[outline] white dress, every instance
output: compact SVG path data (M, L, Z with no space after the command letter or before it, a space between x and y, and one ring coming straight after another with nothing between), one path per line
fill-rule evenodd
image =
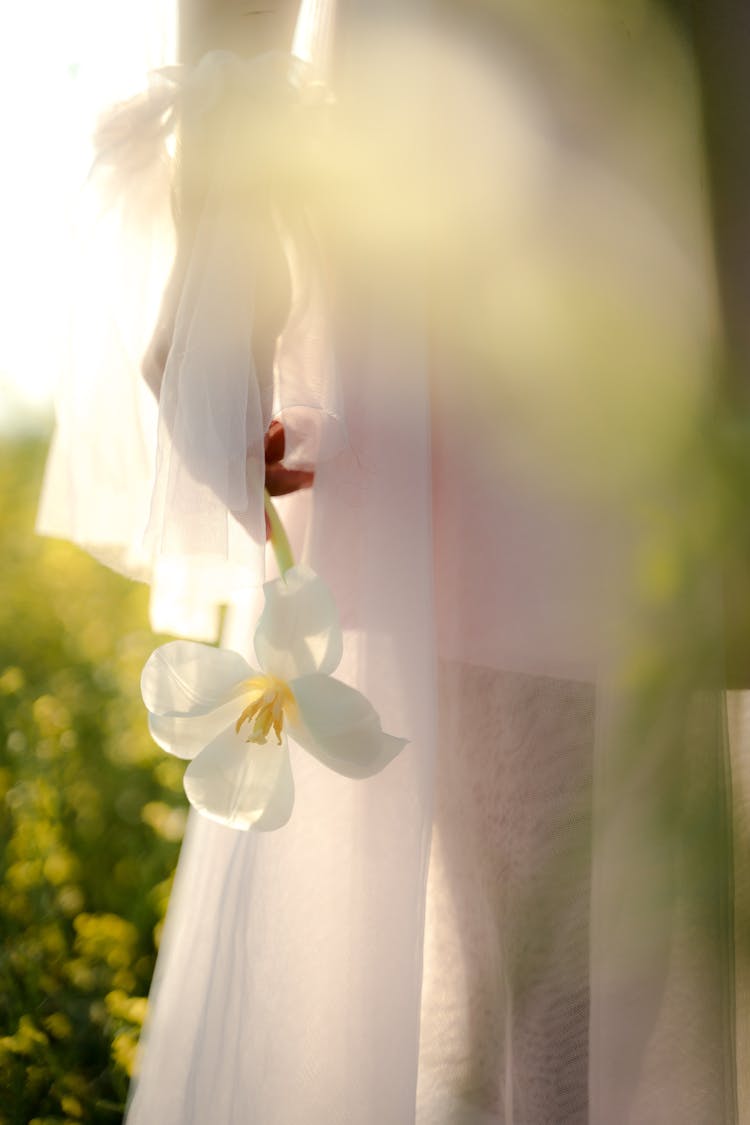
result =
M340 260L345 318L332 322L305 261L294 264L292 313L277 348L274 387L257 383L246 321L258 285L256 228L228 231L209 205L182 290L157 414L137 371L171 257L165 167L158 159L131 179L147 198L137 240L127 231L127 200L109 213L120 256L118 307L93 343L87 315L77 367L64 390L40 518L41 530L74 538L126 573L152 580L154 623L182 635L211 639L220 602L231 603L221 643L250 657L263 571L260 441L273 414L298 438L297 461L316 464L315 488L280 505L295 549L333 588L346 634L341 676L372 698L387 729L410 739L410 746L376 779L352 783L292 749L297 800L290 824L270 834L233 831L191 814L167 919L128 1125L659 1125L730 1125L739 1120L736 1059L744 1043L735 1021L728 758L721 692L683 666L647 563L658 549L680 419L702 377L711 321L700 239L690 246L602 151L571 146L524 68L503 52L483 54L471 78L423 12L415 27L368 26L362 38L350 10L340 102L362 97L353 119L373 146L355 155L350 121L346 168L363 201L339 218L353 254ZM363 187L381 121L390 158L424 112L424 89L457 118L440 137L445 165L417 137L414 178L388 163L372 199ZM436 224L410 241L388 211L400 194L428 189L419 161L441 176ZM294 49L316 72L327 37L329 7L304 2ZM192 87L200 98L250 65L221 55ZM425 262L436 229L449 218L466 240ZM503 183L481 240L472 215ZM116 251L98 235L90 244L94 267ZM478 178L452 211L453 185ZM89 311L102 288L94 282L80 297ZM368 224L351 221L366 206Z

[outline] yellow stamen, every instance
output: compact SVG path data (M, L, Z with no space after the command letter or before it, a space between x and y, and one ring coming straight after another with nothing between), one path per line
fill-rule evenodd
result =
M246 739L247 743L265 744L272 728L275 733L278 745L282 745L282 734L285 715L296 707L293 693L285 681L268 675L259 675L246 682L247 691L245 697L251 700L241 713L235 725L238 734L243 724L247 722L250 727L250 734Z

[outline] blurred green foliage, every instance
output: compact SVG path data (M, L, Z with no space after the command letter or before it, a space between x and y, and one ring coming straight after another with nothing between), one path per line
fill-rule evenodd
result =
M44 458L44 443L21 438L0 446L0 553L4 595L0 599L0 817L2 836L0 905L0 1125L47 1125L77 1122L115 1123L121 1119L162 923L185 819L181 763L164 755L151 742L139 693L140 668L158 641L148 630L146 588L114 575L69 544L34 537L33 526Z

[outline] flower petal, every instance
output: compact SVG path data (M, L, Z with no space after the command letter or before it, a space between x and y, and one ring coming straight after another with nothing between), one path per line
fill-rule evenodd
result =
M235 652L189 641L174 641L160 647L152 653L143 669L141 680L141 691L146 708L154 715L178 715L187 716L205 714L215 709L236 693L233 688L253 674L250 667L241 655Z
M334 599L327 585L309 567L297 566L287 571L284 578L265 584L265 605L255 633L255 649L258 660L264 671L286 681L317 672L330 673L339 665L342 653L342 636Z
M184 786L190 803L201 813L223 825L244 830L251 828L272 830L283 826L290 817L294 801L294 788L287 745L278 746L273 740L261 745L248 744L231 724L196 756L185 771Z
M237 719L241 706L235 700L206 714L183 716L148 714L148 724L150 733L155 742L164 750L182 759L190 760L206 747L231 722Z
M325 675L314 674L301 677L289 683L298 707L298 716L288 719L288 730L291 737L326 766L343 775L353 778L366 778L382 770L408 742L383 733L377 713L364 695L346 684Z

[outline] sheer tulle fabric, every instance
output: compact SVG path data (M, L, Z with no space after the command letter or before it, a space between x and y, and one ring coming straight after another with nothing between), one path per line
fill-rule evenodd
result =
M264 576L263 437L273 415L285 421L289 465L310 466L336 454L346 442L325 304L310 258L315 248L299 222L292 233L261 195L256 205L240 216L233 198L237 176L237 137L229 130L214 143L209 193L185 268L162 300L174 251L170 205L171 168L167 140L178 119L188 130L223 98L244 96L250 105L292 100L319 72L303 61L270 54L245 62L225 51L207 55L191 74L174 67L151 75L149 91L114 108L98 123L95 156L80 231L81 252L86 258L76 304L75 369L68 373L60 397L57 428L37 526L44 534L69 534L116 570L152 582L152 618L155 629L215 640L219 609L238 588L258 586ZM257 378L252 332L258 274L271 230L275 228L287 247L292 305L277 347L274 382ZM165 326L171 343L163 374L152 388L159 398L159 413L143 380L134 380L156 324ZM120 303L111 294L115 262Z
M334 371L322 294L303 256L295 268L293 312L277 348L274 387L258 386L246 324L258 281L253 214L232 240L209 205L181 291L157 415L137 371L166 274L168 240L123 237L131 249L112 307L134 318L123 334L102 320L101 341L82 331L83 357L63 394L41 516L42 530L69 536L133 576L152 578L155 621L185 635L211 637L218 602L232 603L222 642L249 657L264 568L260 499L262 434L272 413L281 414L300 439L297 462L317 466L314 489L279 503L298 557L322 575L334 591L345 633L340 677L369 695L387 728L411 744L381 775L361 785L334 774L292 747L297 804L289 824L274 834L238 833L191 815L165 929L127 1125L248 1125L584 1125L700 1124L737 1121L727 864L715 864L713 879L693 879L697 840L716 856L726 849L726 759L721 695L709 689L670 696L634 749L619 630L629 615L625 566L637 537L631 507L559 486L563 467L541 447L520 459L502 451L538 441L533 425L521 435L487 389L484 448L476 448L477 387L429 351L417 270L394 269L386 295L375 284L337 340ZM332 6L305 0L294 51L312 66L327 48ZM664 774L674 778L668 834L661 802ZM668 239L652 248L657 260L674 262ZM168 217L164 200L152 213L161 232Z

